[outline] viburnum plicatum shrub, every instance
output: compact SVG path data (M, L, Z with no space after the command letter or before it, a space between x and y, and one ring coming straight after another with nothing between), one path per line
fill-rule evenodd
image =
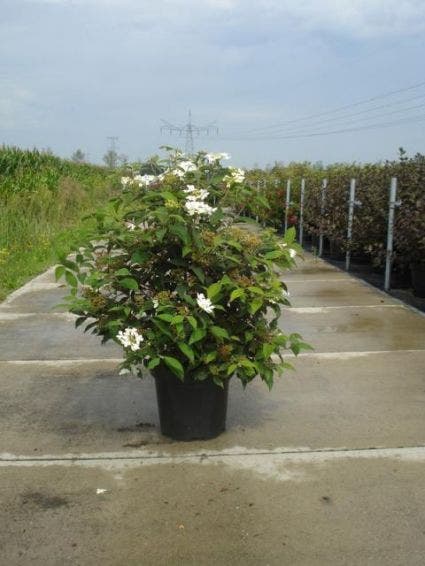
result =
M287 334L278 325L282 306L289 305L287 288L282 279L282 271L292 267L300 248L294 241L295 231L290 229L282 239L272 231L237 224L234 208L251 189L245 184L245 171L221 165L228 155L201 152L191 158L175 151L170 153L165 171L158 175L137 175L124 178L122 195L112 200L108 212L98 212L95 240L76 252L75 260L64 259L56 271L57 277L64 276L72 288L69 309L78 316L76 325L87 323L86 329L102 337L102 341L113 340L123 346L124 354L123 369L142 375L145 370L167 369L183 380L203 380L211 377L218 386L235 374L245 385L257 375L271 388L275 374L291 366L281 356L287 348L296 354L307 346L297 333Z

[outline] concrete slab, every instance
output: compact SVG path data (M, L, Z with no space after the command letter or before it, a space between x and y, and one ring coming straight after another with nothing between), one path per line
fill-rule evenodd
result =
M0 308L0 361L0 381L0 534L1 564L25 566L153 564L240 565L422 565L425 551L425 430L423 412L425 393L425 318L307 254L305 263L286 275L295 308L285 310L281 323L285 331L301 332L317 349L295 361L297 373L288 373L270 393L262 383L254 383L244 391L236 381L231 384L227 433L209 442L176 443L160 436L153 381L117 376L116 364L122 353L117 346L100 347L98 338L74 329L71 318L63 313L45 313L58 290L51 270L15 293Z
M32 360L94 358L100 359L105 358L118 358L122 356L122 350L118 345L110 343L101 346L99 337L89 334L85 334L81 328L75 329L73 318L65 313L48 314L42 313L29 315L12 317L6 313L0 313L0 360Z
M425 316L420 315L406 307L401 306L387 307L383 305L375 307L366 306L351 308L334 308L330 307L295 310L286 309L279 323L285 333L298 332L314 347L317 352L341 352L364 351L425 349Z
M352 305L354 306L390 304L397 304L397 302L388 295L380 295L372 288L358 281L351 278L342 278L327 280L317 280L308 278L303 281L298 279L294 280L288 280L288 289L290 293L290 300L293 307L304 307L343 306Z
M304 259L298 259L296 268L292 270L284 272L283 277L284 280L289 279L327 279L347 279L351 277L346 272L342 271L328 263L307 253L304 254Z
M294 455L230 456L226 459L209 457L174 461L141 459L129 467L122 461L104 461L89 465L77 462L46 467L37 462L28 467L0 467L0 490L2 497L0 512L0 543L3 563L9 566L103 565L108 566L135 565L232 565L307 566L311 565L384 566L422 566L425 552L425 489L424 462L397 457L349 456L340 454L329 459L324 455L301 458Z
M25 290L17 295L12 296L6 301L0 304L0 313L5 312L12 312L21 313L25 312L40 313L60 312L67 309L58 306L64 302L64 298L68 293L67 288L53 284L48 284L40 286L34 286Z
M115 362L81 362L73 364L56 363L51 365L0 363L0 431L0 451L24 455L102 451L118 451L145 446L157 451L179 454L182 449L192 452L205 449L222 450L240 446L251 449L265 449L270 450L305 447L309 449L383 447L425 445L424 407L425 403L425 351L417 352L384 353L340 359L323 359L314 355L300 358L294 362L298 372L289 372L277 382L271 393L262 382L254 382L244 390L236 379L231 383L226 434L207 442L174 443L160 435L154 383L151 378L141 379L118 375Z

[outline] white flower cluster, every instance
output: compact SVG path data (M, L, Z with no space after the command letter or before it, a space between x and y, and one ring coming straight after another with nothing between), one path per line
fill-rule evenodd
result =
M231 156L227 153L223 152L221 153L209 153L205 154L204 159L210 164L214 163L214 162L222 160L222 159L227 160L231 158Z
M146 187L157 181L157 177L154 175L150 175L146 174L144 175L137 175L134 177L134 181L138 183L140 187Z
M194 185L187 185L187 187L184 191L187 195L187 199L185 204L185 208L189 215L191 216L203 214L211 215L212 213L216 211L216 208L212 207L203 201L208 197L209 192L205 189L196 189Z
M197 303L200 308L209 314L213 312L214 308L214 306L209 298L205 297L205 295L201 293L197 293Z
M207 190L205 189L197 189L192 185L187 185L187 187L183 192L187 194L187 201L194 201L199 200L203 201L207 198L209 194Z
M121 183L123 187L127 186L128 184L133 182L133 178L131 177L121 177Z
M202 201L186 201L185 206L186 210L190 216L204 214L211 215L217 209L213 207Z
M196 165L191 161L186 160L188 161L180 161L178 164L178 168L171 171L171 173L178 177L182 178L187 174L185 173L196 171L197 169Z
M140 345L143 340L143 335L139 334L136 328L127 327L124 331L119 331L117 334L117 338L123 346L125 348L129 347L132 351L136 351L140 349Z
M140 187L146 187L159 180L157 176L151 175L140 175L138 174L133 177L121 177L121 183L123 187L125 187L130 184L136 184Z
M230 170L230 174L225 176L223 180L226 184L227 188L229 188L232 184L239 183L243 183L245 179L245 173L242 169L238 168L229 168Z

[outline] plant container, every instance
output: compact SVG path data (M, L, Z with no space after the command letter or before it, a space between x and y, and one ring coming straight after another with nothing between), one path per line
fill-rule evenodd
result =
M412 263L410 267L411 269L412 283L413 289L415 296L423 298L425 297L425 261L420 261L422 262Z
M152 372L155 378L161 433L173 439L186 441L193 440L201 440L215 438L225 430L228 394L228 379L223 384L223 388L217 385L209 378L202 381L196 381L185 378L183 382L166 368L159 367Z

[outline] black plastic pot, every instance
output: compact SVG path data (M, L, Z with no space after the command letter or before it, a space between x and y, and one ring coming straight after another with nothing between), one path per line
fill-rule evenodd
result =
M416 263L412 263L410 266L411 269L412 283L414 294L419 297L425 297L425 262L418 262Z
M161 433L176 440L192 440L211 439L222 433L225 429L228 393L228 379L224 383L224 388L219 387L210 379L199 381L180 381L175 375L164 368L154 370L153 374L155 378Z

